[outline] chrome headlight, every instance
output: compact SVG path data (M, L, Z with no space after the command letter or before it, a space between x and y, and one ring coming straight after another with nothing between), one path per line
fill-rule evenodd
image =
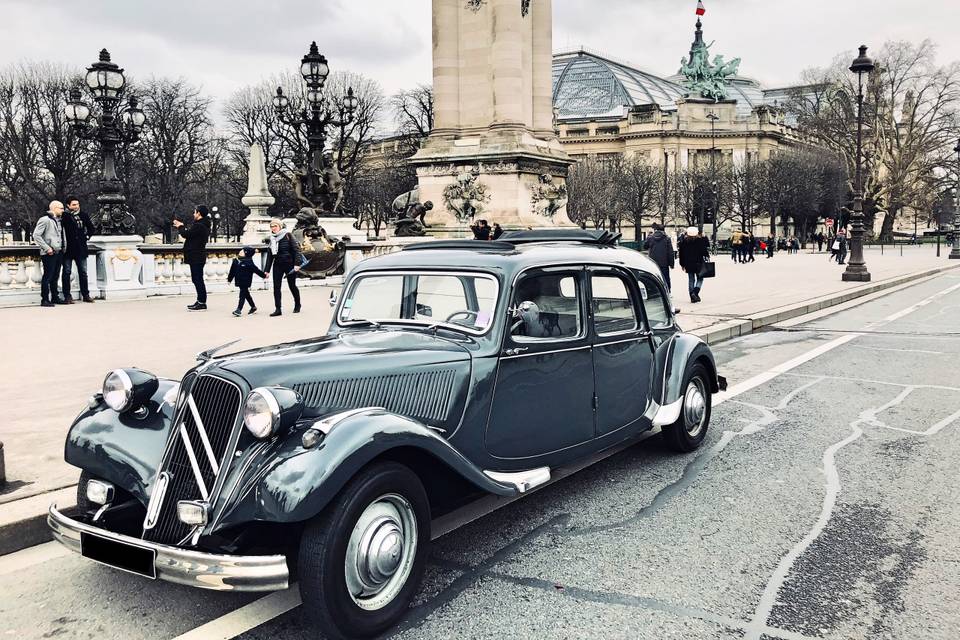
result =
M302 408L300 395L293 391L282 387L259 387L249 392L243 407L243 417L245 426L256 438L261 439L267 438L277 433L280 429L296 422L300 415Z
M115 369L107 375L103 384L102 394L105 403L112 409L118 412L122 412L132 407L139 406L147 402L158 389L159 381L153 374L134 368Z

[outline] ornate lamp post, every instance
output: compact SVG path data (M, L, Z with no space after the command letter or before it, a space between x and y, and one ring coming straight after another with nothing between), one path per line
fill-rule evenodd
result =
M125 88L124 71L111 61L109 52L104 48L99 55L99 59L86 70L85 83L99 111L99 115L94 115L90 107L82 100L80 90L75 88L70 91L65 110L66 119L78 136L98 141L102 154L102 171L99 191L97 197L98 213L94 221L100 235L132 235L135 231L135 218L127 211L124 197L116 171L116 147L121 141L130 142L137 141L146 119L135 96L130 96L126 105L122 104Z
M710 120L711 130L711 150L710 159L711 181L711 187L710 202L714 217L713 230L713 245L716 241L716 183L715 154L716 150L715 141L715 122L720 118L715 112L710 112L705 116ZM704 223L703 214L699 221L699 229L702 236ZM700 210L705 210L705 207Z
M318 50L316 42L312 42L307 54L302 58L300 72L307 86L306 107L297 114L291 113L289 100L283 93L282 88L278 87L273 102L279 121L299 131L303 126L308 142L308 155L304 172L309 178L307 186L313 203L319 204L324 213L332 214L336 203L335 194L331 194L329 185L322 183L325 170L332 171L324 166L323 152L326 140L326 130L328 126L344 126L351 122L359 101L354 95L352 86L343 98L342 107L335 113L330 109L323 92L323 86L329 74L329 67L326 59Z
M218 237L219 233L219 226L221 217L218 211L218 207L215 206L211 209L213 221L212 228L213 242L217 242Z
M949 259L960 259L960 202L957 201L960 200L960 142L959 140L954 150L957 154L957 166L956 170L957 180L957 188L955 191L954 202L953 241L951 251L949 255Z
M863 219L862 150L862 123L863 88L862 83L863 74L872 72L875 66L872 60L866 55L867 45L860 45L859 50L859 55L852 63L850 71L857 74L858 80L857 125L857 148L853 211L850 220L852 225L850 241L850 258L846 269L842 275L842 281L871 281L871 276L864 261L863 248L863 238L864 234Z

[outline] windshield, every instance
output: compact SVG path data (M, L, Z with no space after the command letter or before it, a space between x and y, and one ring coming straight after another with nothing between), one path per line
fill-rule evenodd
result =
M427 326L444 325L475 334L483 334L491 326L498 293L498 282L492 275L463 273L395 272L362 274L352 281L340 309L337 323L343 325L363 321L420 324Z

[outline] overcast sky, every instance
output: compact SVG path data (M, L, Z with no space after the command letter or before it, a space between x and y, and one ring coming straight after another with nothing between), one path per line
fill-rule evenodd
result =
M295 71L311 40L316 40L333 69L351 69L376 79L387 93L431 81L431 0L97 0L0 0L0 66L22 60L52 60L83 67L95 60L100 47L108 47L115 61L133 75L185 76L221 102L236 88L257 82L283 69ZM878 48L885 40L902 39L918 42L928 37L940 45L940 63L960 60L960 39L956 35L960 14L956 0L704 0L707 11L704 21L706 42L717 41L710 53L743 58L739 74L755 78L769 88L794 82L805 67L827 65L835 55L863 43ZM693 37L695 0L554 0L554 50L583 46L629 62L664 77L676 73Z

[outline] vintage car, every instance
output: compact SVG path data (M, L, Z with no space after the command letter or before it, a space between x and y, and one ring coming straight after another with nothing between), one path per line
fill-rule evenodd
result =
M724 385L707 344L679 329L656 265L637 252L616 246L608 232L554 230L514 232L497 241L436 240L407 246L403 251L362 261L348 276L326 336L222 355L212 348L178 383L135 368L113 370L68 431L65 460L81 469L76 515L51 506L48 521L56 540L92 560L140 575L208 589L252 591L283 590L297 576L307 618L332 637L368 637L385 631L405 613L424 572L427 550L439 520L486 496L518 497L659 427L671 448L687 453L702 444L710 420L712 395Z

